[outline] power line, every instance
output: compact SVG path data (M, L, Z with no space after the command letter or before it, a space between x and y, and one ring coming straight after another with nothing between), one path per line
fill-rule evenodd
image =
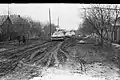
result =
M91 9L96 9L94 8L98 9L96 8L101 9L106 9L109 10L107 9L112 10L120 10L120 9L115 8L117 9L113 8L104 8L98 7L94 7L92 8L78 8L81 9L86 9L84 10Z
M90 8L78 8L80 9L84 9L84 13L86 18L86 12L87 10L96 9L101 9L112 10L116 10L114 11L120 10L120 9L114 8L105 8L97 7L94 7Z

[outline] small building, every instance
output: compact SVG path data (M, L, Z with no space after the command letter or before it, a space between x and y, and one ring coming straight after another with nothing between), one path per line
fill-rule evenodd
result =
M19 16L21 15L8 15L10 16L6 15L0 15L0 27L2 31L1 30L2 37L0 37L4 40L11 40L11 38L17 35L22 35L26 36L27 35L30 28L30 24L25 20L21 17Z
M119 42L120 38L120 17L117 19L115 31L113 34L114 36L113 37L115 42ZM111 25L114 26L114 24Z
M2 38L0 39L9 40L11 35L10 33L14 30L12 30L13 24L12 26L12 21L11 21L9 16L7 16L6 20L4 17L0 23L1 33L1 35L4 35L0 37Z

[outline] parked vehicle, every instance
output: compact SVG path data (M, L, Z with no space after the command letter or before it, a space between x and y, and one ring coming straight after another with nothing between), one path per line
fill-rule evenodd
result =
M55 31L51 37L51 40L63 40L67 38L71 38L71 37L75 36L75 32L71 31L56 31L56 33Z
M64 40L64 36L65 38L63 31L56 31L56 33L55 31L51 37L51 40Z
M76 34L74 32L70 31L69 31L65 33L65 36L70 36L68 37L73 36Z

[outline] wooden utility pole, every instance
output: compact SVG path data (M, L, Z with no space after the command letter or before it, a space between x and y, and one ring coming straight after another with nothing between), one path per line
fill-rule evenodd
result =
M9 3L8 5L8 17L9 15Z
M58 18L58 28L59 26L59 16Z
M49 16L50 28L50 38L51 36L51 18L50 7L49 10Z
M85 10L85 19L86 17L86 8Z
M9 34L8 39L9 41L10 39L10 38L9 27L10 27L8 22L7 34L8 36ZM8 19L9 17L9 13L10 15L9 10L9 3L8 6Z

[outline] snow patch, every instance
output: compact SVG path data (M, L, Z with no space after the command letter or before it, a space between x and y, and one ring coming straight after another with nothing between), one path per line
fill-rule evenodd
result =
M79 43L84 43L86 41L80 40Z
M0 52L7 50L6 48L2 48L1 47Z
M49 68L48 68L42 77L35 77L29 80L120 80L119 74L114 70L113 70L108 66L103 65L100 63L96 63L92 64L89 64L85 66L88 68L86 73L88 74L82 73L77 73L76 71L76 73L70 70L66 69Z
M118 44L112 43L112 45L118 48L120 48L120 45Z

